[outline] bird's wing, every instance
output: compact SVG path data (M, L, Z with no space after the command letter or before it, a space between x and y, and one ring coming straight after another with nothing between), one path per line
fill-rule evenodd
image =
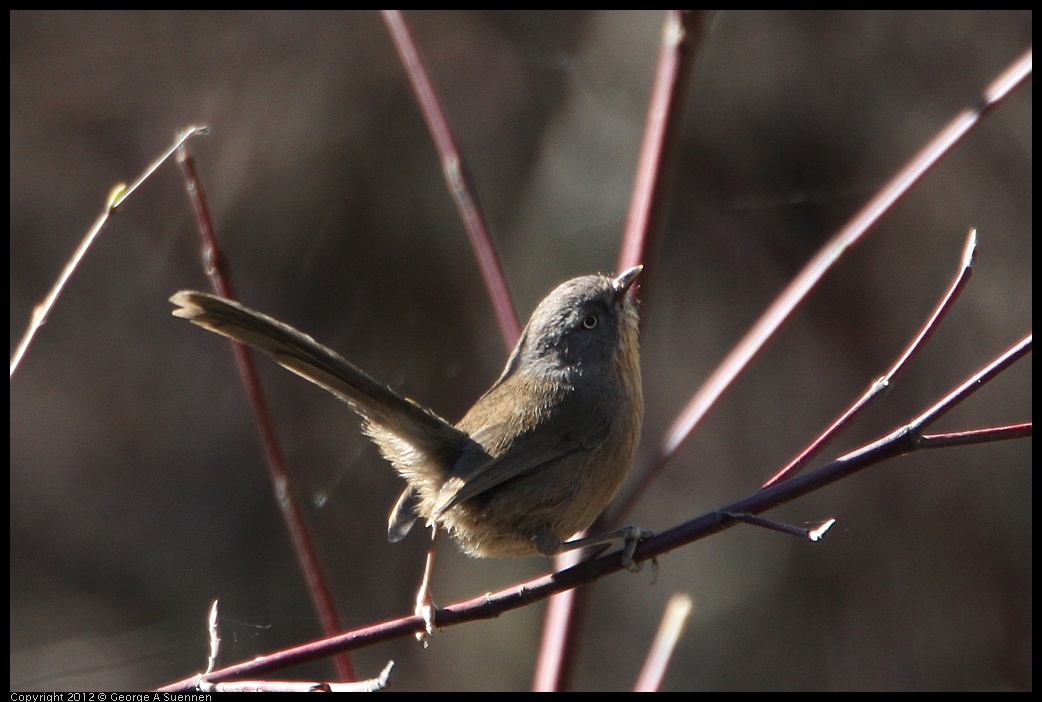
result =
M574 420L580 420L571 433L563 434L553 420L543 422L536 428L517 437L501 455L494 457L484 448L487 437L502 436L504 426L487 425L471 434L471 439L453 468L453 473L442 486L429 521L435 523L440 515L462 501L475 497L509 480L537 471L574 452L592 450L602 443L610 431L611 422L608 416L597 413L588 413L580 418L571 415Z

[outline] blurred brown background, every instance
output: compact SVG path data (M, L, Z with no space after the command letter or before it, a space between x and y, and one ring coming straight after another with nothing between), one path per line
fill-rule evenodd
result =
M133 180L188 124L210 124L212 135L191 142L238 292L247 304L294 324L400 390L456 420L497 374L507 354L424 125L380 16L375 13L11 13L11 346L117 182ZM320 633L273 499L259 442L225 343L170 316L169 295L184 287L205 287L193 221L176 167L171 162L129 200L74 277L11 384L11 688L34 689L147 689L203 669L207 607L220 598L225 664L314 638ZM1031 440L912 454L771 513L794 523L839 518L829 538L815 546L758 529L739 528L666 556L659 576L620 574L596 584L577 689L631 688L666 599L677 590L693 595L697 607L665 681L665 689L1031 689L1032 648ZM688 397L796 270L930 137L1032 43L1031 12L880 13L721 13L710 24L694 78L670 210L644 311L645 429L640 460L645 462ZM972 282L947 320L895 389L836 444L829 457L874 439L914 416L1031 329L1031 82L958 147L836 267L703 422L630 520L660 530L749 493L800 449L894 360L950 282L968 229L978 227L981 249ZM469 163L523 319L546 291L568 276L614 270L663 20L661 13L409 13L405 15ZM347 627L408 614L426 540L387 544L384 519L401 485L338 402L273 364L260 362L270 403ZM426 651L409 638L355 653L359 675L374 675L391 658L395 690L515 690L529 687L543 610L542 606L443 631ZM433 587L442 605L545 573L547 560L472 561L443 546ZM1031 420L1030 356L935 427L952 430ZM283 673L298 678L330 676L328 663Z

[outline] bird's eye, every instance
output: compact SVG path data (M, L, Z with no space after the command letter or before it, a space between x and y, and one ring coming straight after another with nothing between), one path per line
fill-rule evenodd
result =
M582 326L587 329L592 329L596 327L598 323L598 317L593 314L588 314L582 321Z

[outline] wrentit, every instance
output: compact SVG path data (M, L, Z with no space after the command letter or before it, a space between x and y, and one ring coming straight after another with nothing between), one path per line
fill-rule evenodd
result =
M566 542L570 536L589 527L622 486L635 455L643 418L637 311L627 292L643 268L639 265L616 276L587 275L560 284L536 307L501 375L455 426L427 408L404 397L292 327L226 299L197 291L180 291L169 299L179 307L172 314L266 353L279 364L338 396L364 419L363 429L408 484L389 516L388 537L393 543L404 537L418 517L449 532L467 555L478 557L545 555L623 537L628 543L627 560L643 531L630 527L598 537Z

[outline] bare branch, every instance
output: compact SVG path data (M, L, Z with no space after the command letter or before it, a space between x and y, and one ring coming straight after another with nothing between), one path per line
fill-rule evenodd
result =
M820 454L841 429L847 425L875 400L881 397L889 391L899 373L918 352L933 333L967 283L972 272L972 265L976 250L976 230L971 230L965 245L959 269L952 284L920 331L887 373L872 383L863 395L817 438L810 443L799 455L763 485L767 487L788 476L795 474L814 457Z
M964 110L956 116L939 132L825 245L786 287L695 393L664 435L652 463L620 500L616 515L627 514L646 487L663 469L700 420L747 364L833 264L854 244L945 155L1031 74L1031 50L1000 74L984 92L981 104Z
M693 599L687 594L675 594L670 598L651 649L634 689L638 692L658 691L667 667L686 625L693 608Z
M34 307L28 327L11 358L9 378L13 375L36 333L45 323L49 314L67 282L110 218L130 195L135 191L175 152L189 139L195 136L208 134L208 128L194 126L188 128L178 136L173 145L163 154L150 164L142 174L129 186L123 183L118 184L111 190L102 213L89 230L65 266L51 290L41 303Z
M493 245L485 217L480 207L472 179L456 144L442 109L400 11L385 9L382 13L419 103L441 161L447 184L461 216L499 322L506 349L511 350L520 336L521 326L507 286L500 261Z
M237 342L229 341L243 387L251 407L260 434L275 498L290 537L313 604L324 632L330 635L342 630L333 596L316 551L313 539L293 489L292 474L287 465L251 353L247 347ZM202 245L202 264L215 292L230 299L237 299L218 243L204 192L190 154L182 145L178 150L178 157L187 193L193 208ZM337 655L334 660L341 681L355 680L350 661L346 655Z
M813 470L760 490L745 498L718 508L640 542L633 554L633 562L643 562L748 521L748 515L755 515L796 499L873 466L925 447L918 432L922 426L956 404L977 388L987 383L1030 350L1030 336L999 356L925 413L879 440ZM487 619L591 582L628 567L620 552L613 552L509 588L437 609L437 625L442 628L477 620ZM310 661L342 651L352 650L424 631L426 624L422 617L414 615L373 625L257 658L213 672L209 678L213 680L259 674ZM188 678L161 689L167 691L190 689L197 678ZM819 538L827 522L814 530Z

